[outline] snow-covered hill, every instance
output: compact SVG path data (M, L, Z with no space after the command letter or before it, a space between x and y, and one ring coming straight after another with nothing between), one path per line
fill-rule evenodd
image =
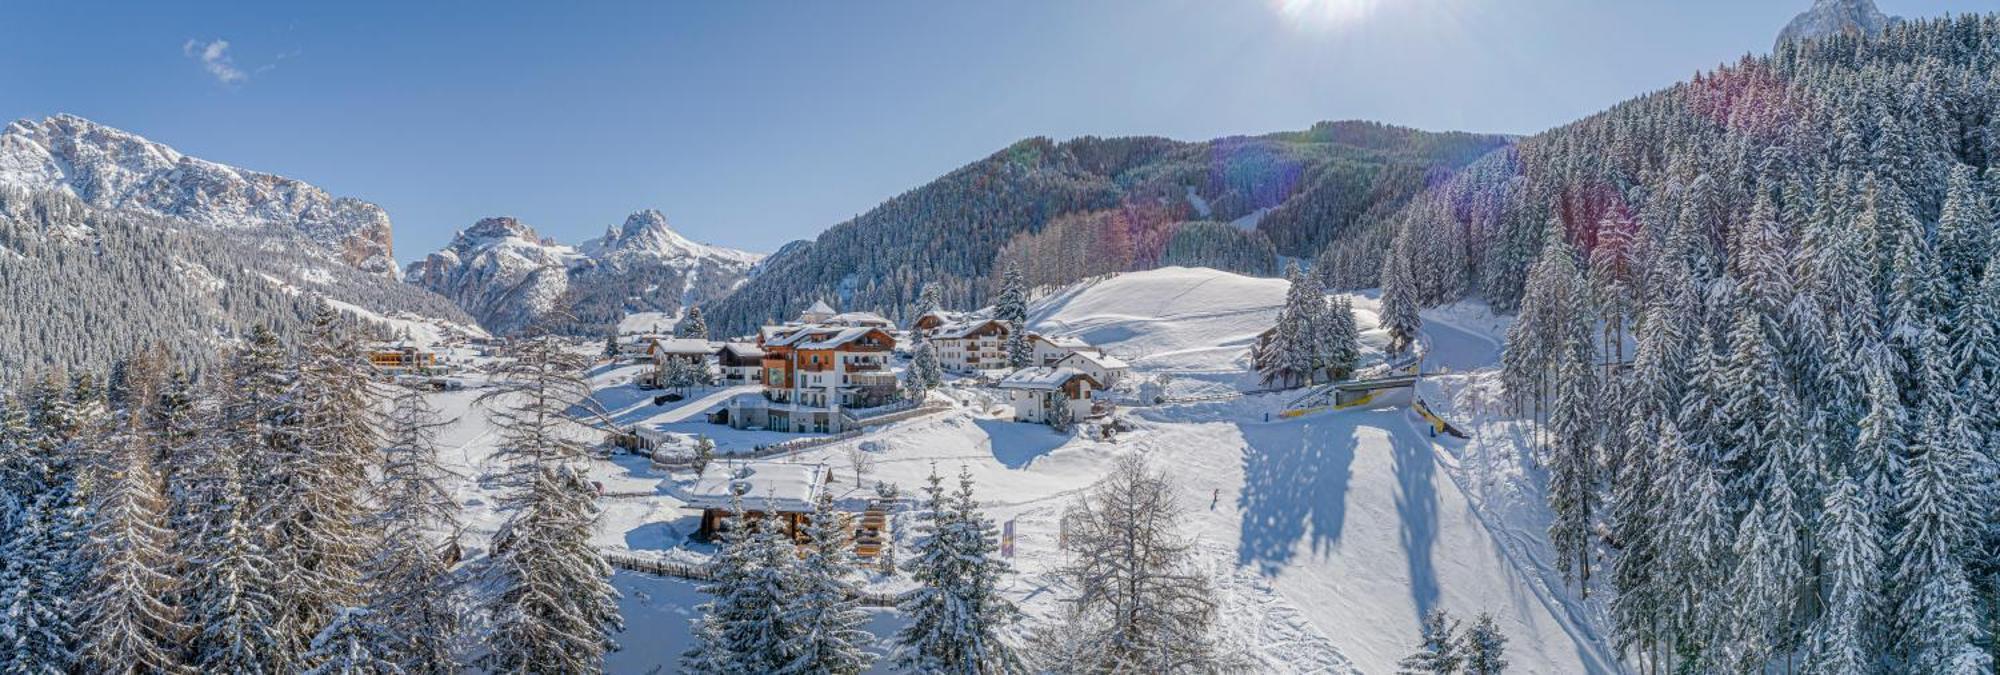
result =
M679 314L686 306L721 297L745 279L761 255L693 242L673 231L660 211L648 210L633 214L620 226L609 228L603 236L573 247L541 237L529 226L511 217L487 218L460 232L448 247L408 266L405 280L450 298L493 332L512 333L534 324L576 334L596 334L618 325L627 314Z
M241 228L273 225L294 228L325 248L328 255L356 268L386 276L395 276L390 218L379 206L357 199L333 196L315 186L294 179L242 169L185 155L166 145L73 115L62 114L39 120L18 120L0 130L0 183L34 192L57 191L71 195L94 207L135 211L170 217L195 225L213 228Z

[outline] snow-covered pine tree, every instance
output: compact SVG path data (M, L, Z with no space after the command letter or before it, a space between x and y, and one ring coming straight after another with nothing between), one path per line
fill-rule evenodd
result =
M1498 675L1504 672L1509 663L1504 656L1507 639L1490 613L1481 612L1471 627L1464 634L1459 651L1463 658L1463 674L1468 675Z
M1596 416L1599 372L1594 361L1595 350L1588 321L1583 317L1574 317L1556 355L1554 395L1549 420L1551 443L1545 460L1549 473L1549 500L1556 517L1550 526L1550 540L1560 555L1556 565L1568 581L1576 582L1585 597L1589 595L1594 521L1599 512L1598 427Z
M1884 602L1881 571L1884 557L1881 539L1881 527L1876 521L1875 505L1863 494L1859 483L1847 475L1837 479L1827 496L1821 522L1816 531L1820 539L1826 606L1811 629L1810 666L1814 672L1855 674L1875 671L1882 637L1880 630Z
M487 604L495 623L484 665L498 671L591 672L601 670L605 653L615 647L610 634L622 626L617 605L618 592L610 585L611 569L588 539L596 516L595 491L584 472L585 450L569 431L566 410L590 397L590 385L580 377L585 361L557 339L543 336L516 340L512 360L498 369L493 387L479 397L501 435L496 456L505 466L500 482L507 492L500 503L512 513L495 538L494 553L489 559L496 590Z
M172 533L166 529L165 501L153 465L153 450L146 445L158 441L147 429L143 391L128 391L127 406L104 439L105 449L91 497L91 521L83 553L89 565L78 624L85 638L78 665L93 673L142 673L171 672L179 667L179 641L183 628L179 621L179 610L167 603L174 584L170 573L178 568L167 556Z
M1192 542L1178 531L1184 512L1176 501L1174 485L1164 471L1152 468L1139 456L1122 457L1107 476L1064 512L1067 560L1055 574L1076 592L1061 622L1049 629L1062 632L1073 646L1060 655L1064 662L1039 664L1055 672L1201 672L1221 669L1217 646L1211 632L1217 611L1208 579L1195 560Z
M1327 313L1326 330L1330 337L1329 378L1338 380L1351 377L1358 367L1360 357L1359 330L1354 317L1351 301L1346 295L1339 295L1333 299Z
M1893 542L1895 566L1891 586L1901 599L1896 611L1897 641L1906 666L1917 672L1978 672L1992 667L1990 656L1979 647L1985 637L1974 589L1964 559L1979 535L1977 510L1983 506L1974 474L1974 438L1970 419L1953 396L1939 366L1932 366L1927 358L1923 371L1925 387L1899 506L1902 525ZM1920 338L1926 357L1942 358L1942 338L1931 332Z
M193 463L187 479L190 496L206 507L206 517L188 524L196 529L179 533L184 543L179 554L188 560L188 570L181 593L188 624L194 633L188 649L188 664L206 673L287 672L295 667L302 655L292 651L276 628L279 606L270 589L277 580L261 539L252 533L236 462L220 444L203 443L194 451L201 456Z
M897 635L896 667L915 671L987 675L1022 672L1023 668L1014 648L1002 634L1021 617L1018 609L998 592L998 579L1008 571L1008 565L995 557L997 550L992 523L978 511L969 472L961 470L959 491L948 496L934 470L925 489L927 497L920 519L915 555L904 565L919 586L905 595L898 608L909 621Z
M921 331L913 331L916 337L912 350L912 360L906 378L909 389L920 394L915 397L920 403L925 393L941 385L943 377L941 364L938 358L935 344L925 337Z
M403 672L413 675L445 675L460 671L458 641L463 621L455 599L457 583L448 564L461 528L458 518L459 507L442 482L450 473L438 461L436 433L445 424L420 390L406 389L397 392L385 425L381 467L373 483L374 528L382 540L364 568L370 618L400 638L392 644L380 647L379 655L396 663Z
M76 622L76 597L87 569L80 548L84 538L85 509L79 489L79 458L91 454L87 448L101 431L102 401L91 376L79 372L66 385L51 375L31 391L23 406L31 413L24 454L16 454L5 485L11 489L4 498L15 506L11 538L0 542L0 672L61 673L69 671L76 661L79 638Z
M366 502L369 466L375 464L380 441L376 390L367 360L355 334L332 306L321 304L307 329L290 398L295 402L300 430L296 443L271 467L279 473L259 521L269 526L269 550L279 578L288 580L272 589L282 608L279 627L297 653L307 652L314 637L331 622L339 608L357 605L362 600L361 567L377 544L364 525L370 514Z
M700 306L696 305L688 308L685 316L675 325L675 336L682 338L707 339L710 334Z
M1452 618L1443 610L1435 609L1426 614L1422 622L1419 642L1415 651L1400 661L1398 673L1402 675L1456 675L1465 659L1463 650L1466 646L1459 634L1460 622Z
M697 675L719 675L742 672L738 665L747 657L734 651L728 632L733 621L738 591L747 586L750 570L755 563L752 536L740 494L732 494L730 514L714 535L717 550L708 568L709 580L697 587L698 591L708 596L710 600L695 607L698 616L689 622L693 645L680 656L679 666L685 672Z
M806 528L806 554L796 565L787 622L796 633L791 645L794 655L777 673L804 675L849 675L862 672L872 664L875 656L865 649L875 638L864 628L868 618L854 598L857 589L851 533L842 514L834 509L831 493L823 490L815 499L813 515Z
M1048 394L1052 399L1052 406L1049 413L1047 423L1055 431L1066 434L1070 431L1075 422L1075 413L1071 406L1071 402L1063 392L1057 391Z
M1391 354L1407 353L1414 348L1421 322L1416 291L1413 287L1414 282L1408 269L1409 260L1391 259L1385 263L1382 282L1381 319L1383 327L1388 331L1390 339L1388 347Z
M303 661L315 664L305 675L403 675L407 672L384 651L398 640L392 629L378 621L377 617L364 608L349 607L337 609L330 624L315 636Z
M1288 287L1285 303L1281 309L1271 339L1260 348L1264 382L1290 386L1307 384L1312 382L1318 342L1313 330L1318 318L1313 308L1310 286L1295 262L1288 265L1285 271Z
M1006 325L1007 332L1005 346L1009 367L1018 369L1029 365L1032 358L1032 344L1027 340L1028 322L1027 312L1028 292L1024 276L1018 266L1010 266L1003 275L1000 292L994 306L994 318Z
M919 294L916 310L918 316L934 311L939 311L943 309L941 290L936 282L924 284Z

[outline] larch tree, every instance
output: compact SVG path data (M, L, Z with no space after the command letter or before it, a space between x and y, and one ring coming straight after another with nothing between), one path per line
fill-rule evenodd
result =
M486 604L495 624L483 665L494 670L575 673L600 672L605 654L616 647L610 634L624 625L617 609L618 592L610 585L611 568L588 539L597 515L594 489L585 472L586 453L565 412L589 399L591 386L580 377L585 360L554 338L543 336L517 340L511 360L497 371L494 386L479 397L500 436L496 456L504 467L500 483L506 491L501 503L511 514L496 536L489 563L495 590Z
M370 617L398 638L391 644L376 647L378 652L412 675L443 675L461 670L458 641L464 623L456 599L458 582L448 562L456 558L460 508L443 482L451 473L439 462L436 434L446 424L421 391L406 388L395 395L385 426L380 468L372 485L373 502L377 507L370 525L380 536L380 544L363 568Z
M268 549L284 583L273 589L284 609L279 623L298 652L307 652L312 641L341 608L360 605L362 567L377 543L365 525L371 516L366 499L369 485L368 468L376 464L380 445L378 399L369 364L356 336L333 307L321 304L307 330L290 396L296 405L299 432L295 443L285 443L286 454L276 460L276 494L272 495L259 519L270 526Z
M1192 542L1179 531L1185 515L1170 477L1135 455L1120 459L1108 475L1063 513L1067 534L1064 549L1068 559L1055 573L1076 595L1065 600L1064 620L1048 629L1066 634L1060 662L1042 665L1061 672L1196 672L1218 670L1221 665L1212 628L1218 612L1210 582L1196 561Z
M94 469L99 472L90 510L92 518L83 553L89 565L79 626L86 636L80 662L88 671L106 673L139 673L170 672L180 667L178 647L183 631L178 609L169 603L174 581L170 574L177 569L168 552L173 535L166 527L165 502L149 443L158 442L145 425L144 393L136 392L105 440L104 461Z

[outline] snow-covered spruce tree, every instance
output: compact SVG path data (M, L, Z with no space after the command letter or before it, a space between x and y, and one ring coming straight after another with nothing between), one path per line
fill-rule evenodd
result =
M1414 282L1408 269L1409 260L1392 259L1384 264L1382 283L1381 320L1390 337L1388 349L1393 354L1408 353L1415 345L1421 321Z
M1896 563L1891 586L1900 598L1895 623L1901 655L1906 666L1917 672L1979 672L1992 667L1991 656L1978 647L1985 638L1977 597L1964 558L1977 540L1977 511L1982 505L1974 472L1976 451L1970 419L1952 395L1942 374L1943 367L1926 365L1921 409L1899 505L1902 527L1892 543ZM1927 356L1941 357L1941 339L1933 332L1919 339Z
M1289 285L1285 303L1281 309L1270 340L1260 347L1259 364L1264 382L1283 386L1295 386L1312 382L1317 340L1313 330L1316 319L1308 285L1295 262L1287 266L1285 273Z
M498 533L488 565L495 591L487 603L495 624L483 665L493 670L576 673L601 671L605 653L616 647L609 635L622 626L608 564L588 540L596 516L595 491L584 472L585 450L574 436L566 410L590 397L590 388L580 375L585 360L552 337L527 337L516 341L510 360L498 369L493 387L480 397L501 437L495 457L504 463L502 504L511 514Z
M389 627L379 622L378 618L363 608L350 607L337 610L332 620L311 642L310 650L303 660L316 665L304 672L308 675L402 675L407 672L385 650L399 639Z
M688 308L685 316L675 325L675 336L682 338L707 339L709 335L708 328L700 306L696 305Z
M278 533L312 517L297 504L307 484L302 474L313 471L304 458L305 422L300 410L299 366L270 329L258 324L226 358L226 371L211 383L218 406L211 434L220 447L203 448L191 462L199 465L183 483L197 494L180 495L181 486L172 487L172 521L178 539L199 538L179 558L196 567L200 560L231 560L239 575L256 568L256 578L208 579L207 602L229 603L234 596L255 607L227 610L202 620L194 600L183 601L191 622L203 626L215 623L217 645L201 647L231 664L253 662L278 670L295 670L319 624L302 622L311 603L305 598L319 589L279 582L306 571L307 545ZM211 515L215 502L230 501L228 513ZM217 466L225 462L235 465L225 480ZM177 461L168 465L178 481L182 472ZM239 535L253 540L246 550L234 538ZM242 635L251 621L257 622L254 636ZM339 589L351 589L352 579L339 580ZM267 649L261 642L267 636L277 641Z
M1481 612L1471 627L1464 633L1459 651L1463 659L1463 674L1468 675L1498 675L1504 672L1509 664L1504 656L1507 639L1490 613Z
M1178 530L1185 515L1176 498L1176 488L1165 472L1153 468L1137 455L1121 458L1107 477L1067 509L1062 517L1069 534L1065 544L1066 560L1055 575L1074 591L1061 621L1044 629L1059 632L1073 648L1062 649L1057 661L1038 665L1057 672L1205 672L1219 669L1217 646L1211 632L1217 611L1210 583L1196 561L1192 542Z
M455 600L457 583L447 562L461 528L458 518L459 507L442 482L450 473L438 462L436 432L445 424L420 390L405 389L397 393L385 424L381 466L373 485L373 500L377 508L372 524L382 541L364 567L370 618L400 638L380 654L411 675L445 675L462 669L457 656L463 620Z
M1075 423L1075 413L1067 396L1060 391L1048 393L1053 401L1047 422L1050 427L1057 432L1068 434Z
M1020 659L1003 634L1021 617L1018 609L998 593L998 581L1010 568L995 556L998 549L993 525L978 509L969 472L962 470L957 493L947 495L935 470L930 477L913 557L904 566L919 586L905 595L898 608L909 622L897 633L896 667L917 672L940 672L980 675L1023 672Z
M941 385L942 381L942 367L937 355L935 344L922 335L921 331L915 331L917 337L912 349L912 360L906 378L909 390L918 394L912 398L920 402L924 399L923 394Z
M1884 608L1881 570L1884 558L1874 506L1866 499L1857 481L1843 475L1828 493L1818 533L1823 557L1825 608L1811 630L1810 666L1814 672L1837 673L1864 673L1874 671L1881 644L1880 626Z
M1464 649L1467 645L1459 634L1460 622L1452 618L1443 610L1433 610L1425 616L1421 626L1420 638L1416 650L1399 662L1399 673L1407 675L1453 675L1460 672L1461 665L1465 659Z
M259 518L273 539L267 546L282 582L272 591L283 606L279 626L297 652L307 652L314 637L329 624L338 610L362 602L361 567L377 543L364 526L370 515L367 503L368 467L374 464L380 447L378 397L364 350L342 316L329 305L319 305L304 338L296 379L290 395L296 406L300 431L290 453L277 457L275 489Z
M739 495L732 495L730 517L722 523L714 535L717 551L708 567L709 580L696 589L711 599L695 608L698 614L689 624L694 644L680 656L680 667L684 672L711 675L742 672L738 664L747 662L748 655L736 652L728 634L737 618L737 601L743 597L738 591L748 590L749 574L756 563L754 537Z
M806 528L806 554L796 565L786 621L794 632L792 659L776 672L803 675L838 675L859 673L868 668L875 658L865 648L875 639L865 628L868 617L854 598L859 587L855 580L851 533L842 514L834 509L831 493L823 491L816 497L811 520Z
M1351 302L1347 296L1342 295L1334 298L1328 310L1325 328L1329 341L1328 375L1332 379L1345 379L1351 377L1358 367L1361 353L1359 339L1360 334L1354 316Z
M75 623L76 599L87 569L81 551L86 523L84 497L79 491L79 457L86 456L94 434L101 433L102 404L94 380L86 374L74 375L67 385L52 375L31 389L23 405L30 414L29 430L6 471L7 500L14 512L10 539L0 542L0 672L62 673L74 666L80 637Z
M943 310L942 297L942 291L936 282L924 284L919 294L915 310L918 316L928 312L939 311Z
M999 294L994 306L994 318L1006 325L1007 333L1005 348L1010 368L1020 368L1028 366L1031 360L1032 346L1027 339L1028 321L1027 313L1028 291L1024 277L1018 266L1008 268L1004 274Z
M1559 553L1557 566L1567 580L1577 583L1584 597L1589 595L1591 562L1593 557L1592 534L1600 498L1597 450L1598 430L1596 416L1599 374L1593 359L1595 354L1588 322L1579 317L1569 320L1566 333L1555 356L1554 395L1549 418L1551 442L1545 460L1549 475L1549 501L1555 517L1550 526L1550 541Z
M185 474L186 497L204 505L202 517L181 524L192 529L177 532L181 540L176 553L188 562L180 596L193 637L189 644L188 664L205 673L287 672L295 669L302 655L292 651L276 628L279 606L270 589L278 581L262 542L251 530L236 460L224 444L204 443L192 450L197 456Z
M165 503L157 473L153 469L153 450L146 446L159 440L145 427L146 410L135 393L104 440L105 450L90 505L91 522L83 553L89 565L78 624L85 638L78 665L93 673L141 673L170 672L179 667L179 642L184 627L179 623L179 610L167 603L175 582L169 574L178 568L169 557L171 533L166 527Z

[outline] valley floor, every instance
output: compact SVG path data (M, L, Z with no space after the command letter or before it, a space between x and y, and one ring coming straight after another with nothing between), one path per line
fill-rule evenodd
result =
M968 469L989 517L1016 528L1016 573L1005 590L1034 617L1052 617L1067 592L1046 575L1061 561L1057 520L1063 508L1104 475L1120 455L1141 453L1177 479L1186 533L1194 537L1222 604L1220 634L1226 647L1262 672L1387 673L1414 646L1422 613L1443 608L1462 618L1491 611L1507 636L1511 673L1615 672L1618 668L1604 637L1601 603L1577 601L1550 568L1539 472L1523 454L1519 424L1492 412L1500 323L1477 307L1450 307L1426 314L1427 368L1452 372L1358 409L1281 418L1295 391L1189 404L1120 409L1135 428L1107 443L1006 420L1002 403L988 390L950 385L940 395L957 403L949 410L876 428L857 438L757 462L760 466L821 465L854 488L848 450L865 446L876 462L861 484L887 481L913 496L932 470L949 477ZM1119 321L1078 308L1089 290L1058 296L1037 309L1037 320L1048 326L1087 327L1112 354L1162 346L1199 354L1215 377L1189 379L1220 387L1225 365L1247 368L1244 338L1268 322L1223 317L1264 312L1272 289L1232 292L1229 283L1266 283L1204 269L1114 278L1127 289L1153 281L1163 295L1195 282L1250 309L1181 304L1177 322L1142 315ZM607 552L700 562L712 550L690 539L699 517L676 497L695 477L660 471L640 456L614 455L592 469L606 492L595 542ZM690 582L618 572L627 627L609 667L620 673L673 672L700 597ZM617 422L713 437L723 455L792 435L737 431L704 422L698 414L750 389L720 389L656 408L627 384L634 367L593 370L603 405ZM470 510L471 538L487 538L502 520L480 478L496 469L489 460L493 437L469 390L439 394L440 403L460 418L448 431L446 458L466 477L457 493ZM1408 408L1413 394L1476 433L1470 442L1435 438ZM915 520L904 513L892 525L900 544L908 546ZM1355 297L1361 327L1374 327L1373 298ZM871 627L886 638L898 623L893 612L879 611ZM874 576L877 590L899 590L906 580Z

